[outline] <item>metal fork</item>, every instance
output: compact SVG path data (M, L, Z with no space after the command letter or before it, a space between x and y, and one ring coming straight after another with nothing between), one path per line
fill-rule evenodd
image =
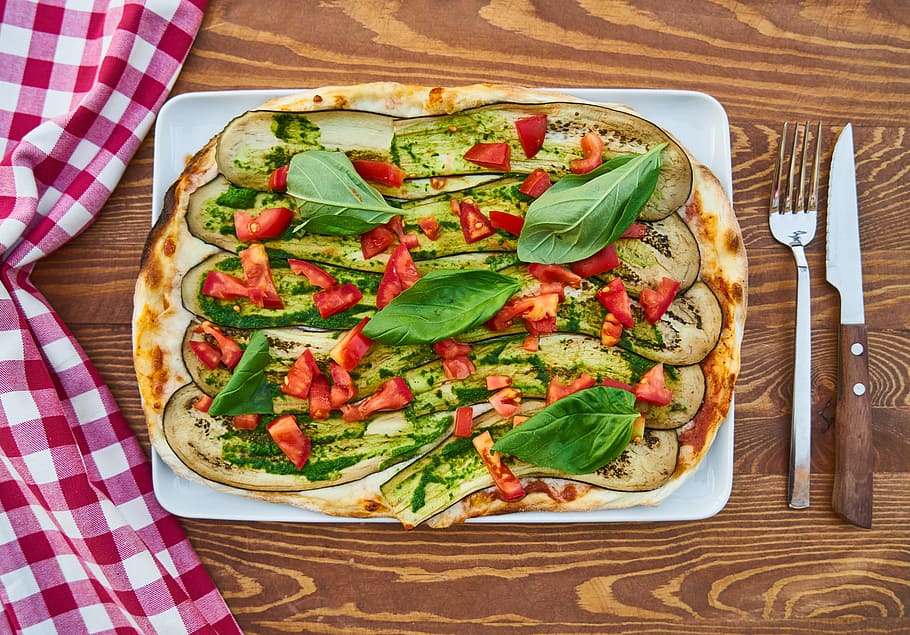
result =
M809 271L804 249L814 237L816 231L818 183L821 141L821 122L816 123L814 161L809 155L810 123L794 124L786 183L782 182L790 124L784 123L771 193L769 223L772 234L777 241L791 248L797 266L797 286L794 371L789 481L789 507L796 509L808 508L810 504L811 440L811 328ZM806 191L808 163L812 164L808 195Z

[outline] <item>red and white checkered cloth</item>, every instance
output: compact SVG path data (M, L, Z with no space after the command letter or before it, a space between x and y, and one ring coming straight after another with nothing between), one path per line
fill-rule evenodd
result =
M194 633L239 633L239 628L175 518L162 509L153 496L150 465L103 381L60 319L28 278L33 264L87 227L110 195L169 92L200 26L206 0L52 0L0 0L0 267L0 603L0 632L44 633L123 632Z

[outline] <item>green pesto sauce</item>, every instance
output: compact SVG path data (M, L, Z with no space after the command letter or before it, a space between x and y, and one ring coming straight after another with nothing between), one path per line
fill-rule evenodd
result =
M228 189L216 198L215 203L220 206L229 207L235 209L246 209L253 208L256 204L258 191L253 189L240 187L231 184Z
M283 141L293 144L319 146L320 130L308 117L298 113L274 113L272 117L271 130L275 137Z

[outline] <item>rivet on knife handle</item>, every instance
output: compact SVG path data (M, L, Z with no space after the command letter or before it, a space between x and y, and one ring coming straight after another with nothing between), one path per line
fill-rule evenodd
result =
M865 325L844 324L840 326L838 377L838 394L835 414L836 438L836 458L834 488L832 501L835 512L857 526L868 528L872 525L873 475L873 452L871 426L871 411L868 375L868 360Z

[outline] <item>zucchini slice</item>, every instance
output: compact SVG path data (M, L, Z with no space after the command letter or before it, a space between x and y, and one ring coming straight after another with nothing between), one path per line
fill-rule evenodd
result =
M266 191L271 172L288 163L294 154L308 150L343 150L353 159L359 158L389 161L393 118L376 113L348 110L297 112L253 110L236 117L226 126L218 137L215 157L220 173L237 186Z
M413 528L468 495L494 485L493 480L469 438L451 438L403 468L381 486L381 492L391 512L408 528ZM644 438L639 443L630 443L621 455L594 473L583 475L569 475L547 468L531 465L513 456L503 455L502 460L517 477L552 477L565 478L619 491L649 491L661 486L670 478L676 466L679 445L674 432L646 429ZM512 427L511 423L502 421L493 410L476 418L475 430L489 430L495 441Z
M453 413L443 412L415 418L404 417L399 413L383 413L365 422L346 423L339 417L321 421L301 420L301 424L312 443L310 457L302 469L297 471L264 429L270 418L265 416L256 431L235 430L230 417L216 417L196 410L192 405L201 393L195 385L190 384L176 391L165 408L163 423L165 436L170 447L186 465L206 479L244 489L268 491L303 491L354 481L425 452L435 446L452 429Z

